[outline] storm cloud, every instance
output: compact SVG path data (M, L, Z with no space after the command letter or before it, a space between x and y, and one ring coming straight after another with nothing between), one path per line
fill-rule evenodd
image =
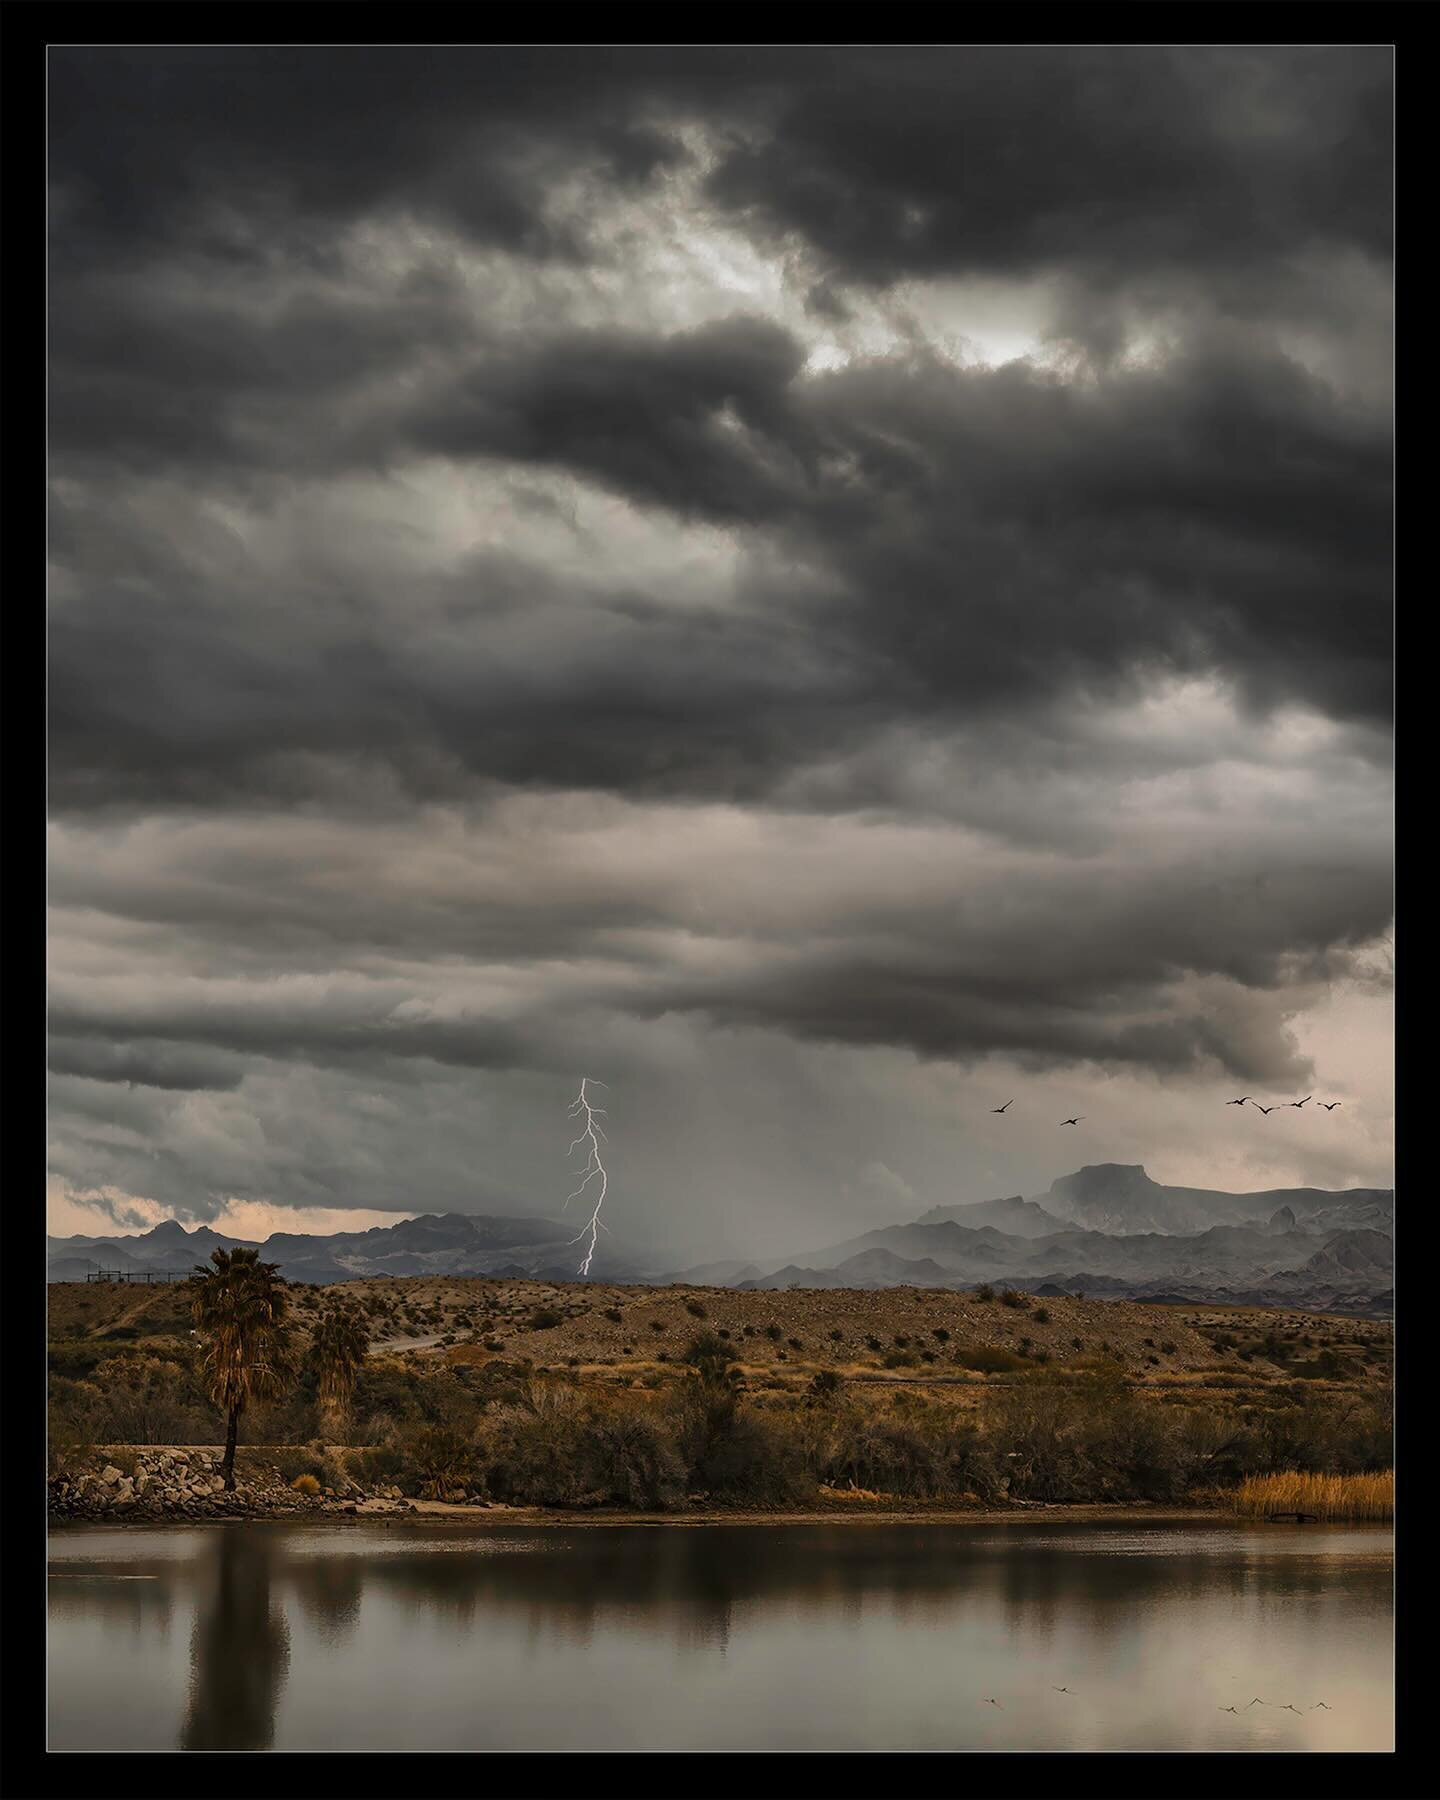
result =
M783 1232L870 1219L877 1193L847 1170L880 1166L927 1203L1048 1183L1063 1159L1144 1161L1164 1178L1388 1180L1391 670L1391 56L1377 48L417 49L56 48L50 54L52 1168L63 1184L215 1218L229 1205L552 1210L565 1191L552 1146L578 1074L604 1077L632 1127L631 1229L696 1253L791 1248ZM1323 1145L1286 1125L1207 1169L1208 1110L1225 1082L1333 1084L1348 1097ZM978 1114L1018 1083L1088 1114L1084 1144L1004 1143Z

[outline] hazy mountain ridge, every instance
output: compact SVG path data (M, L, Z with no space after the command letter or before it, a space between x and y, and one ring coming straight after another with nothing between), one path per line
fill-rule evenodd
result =
M1128 1298L1227 1299L1248 1304L1306 1304L1354 1310L1393 1303L1393 1190L1284 1189L1242 1193L1163 1186L1138 1165L1091 1165L1054 1182L1046 1194L932 1208L913 1223L889 1226L769 1265L736 1285L771 1288L799 1286L926 1284L953 1287L1000 1281L1035 1292L1098 1292Z
M47 1238L47 1279L78 1280L97 1269L185 1276L216 1248L243 1244L258 1248L266 1261L277 1263L286 1279L323 1285L365 1277L459 1274L533 1277L556 1280L577 1280L580 1257L573 1225L544 1219L450 1214L428 1215L362 1231L327 1234L276 1233L261 1241L225 1237L202 1225L190 1232L172 1220L136 1236ZM602 1235L592 1266L593 1278L640 1280L658 1278L637 1260L616 1249Z
M968 1287L987 1281L1039 1292L1085 1292L1130 1298L1227 1299L1246 1304L1300 1304L1364 1311L1390 1305L1393 1288L1393 1191L1289 1189L1244 1193L1165 1187L1136 1165L1093 1165L1056 1180L1046 1194L934 1207L912 1222L883 1227L784 1259L720 1260L670 1274L647 1265L602 1235L592 1267L592 1280L704 1284L738 1289ZM376 1276L468 1275L577 1281L579 1260L573 1224L544 1219L450 1213L327 1235L274 1233L257 1246L290 1280L326 1284ZM184 1275L219 1246L250 1242L169 1221L137 1236L48 1238L48 1280L77 1280L97 1268Z

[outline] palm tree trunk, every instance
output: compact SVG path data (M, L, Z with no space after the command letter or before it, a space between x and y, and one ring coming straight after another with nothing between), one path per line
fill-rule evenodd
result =
M233 1491L235 1487L234 1468L238 1431L239 1407L232 1407L229 1412L227 1427L226 1446L222 1466L223 1483L225 1491Z

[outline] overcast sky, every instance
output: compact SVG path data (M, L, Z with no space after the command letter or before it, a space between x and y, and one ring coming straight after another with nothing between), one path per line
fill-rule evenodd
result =
M208 1219L259 1234L428 1210L556 1214L567 1192L567 1108L583 1073L608 1083L611 1226L618 1240L684 1256L787 1253L944 1203L1039 1190L1084 1162L1142 1162L1157 1179L1220 1187L1388 1185L1391 1175L1391 57L1388 49L322 49L60 49L50 51L51 1230ZM1225 1109L1227 1098L1314 1093L1338 1111Z

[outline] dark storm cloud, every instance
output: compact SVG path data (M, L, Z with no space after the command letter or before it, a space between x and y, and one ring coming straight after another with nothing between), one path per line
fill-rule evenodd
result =
M1223 676L1259 706L1299 699L1339 717L1384 720L1390 705L1388 436L1289 360L1222 336L1154 364L1074 383L1022 364L962 371L925 357L802 377L795 348L774 325L738 319L657 342L599 331L516 354L427 400L400 428L430 452L565 470L684 517L759 531L813 573L801 595L758 576L743 610L674 610L624 592L560 596L543 572L480 557L449 580L450 652L428 660L411 634L425 614L413 589L340 606L319 544L299 588L277 596L243 554L186 560L185 534L127 542L86 504L56 506L56 542L78 585L51 629L56 798L221 798L225 792L285 791L287 756L382 757L414 791L444 791L460 778L591 784L641 792L756 795L835 745L888 719L930 717L939 727L1087 687L1117 691L1158 670ZM498 683L487 622L521 592L535 617L555 606L554 641Z
M50 1023L67 1180L103 1163L137 1185L328 1200L353 1176L384 1205L387 1108L429 1081L554 1079L590 1041L635 1070L675 1026L720 1046L767 1035L810 1058L818 1041L945 1059L1288 1080L1308 1066L1287 1019L1355 970L1390 914L1385 774L1391 678L1389 357L1390 53L1382 48L420 49L405 48L57 49L50 54L51 793L59 834L51 887L63 944ZM968 282L1041 295L1029 361L959 360ZM475 1153L410 1125L414 1194L453 1197ZM1156 720L1188 682L1212 697L1173 729ZM364 1169L340 1140L364 1116Z
M1214 278L1241 275L1319 243L1354 245L1380 257L1390 248L1391 54L1386 48L1017 48L993 47L832 55L815 78L786 92L769 134L725 158L710 181L713 194L778 233L798 233L841 275L882 283L918 273L1061 271L1106 284L1178 271Z
M709 185L717 199L816 245L842 272L882 281L918 271L1095 266L1112 273L1173 263L1199 270L1279 257L1318 240L1350 242L1382 255L1389 246L1392 53L1383 47L1154 48L984 46L902 49L297 47L52 49L51 176L87 228L122 249L192 235L208 219L214 246L230 244L216 215L332 221L395 207L441 215L482 239L542 252L554 247L538 220L546 163L598 164L611 179L641 183L681 154L655 119L685 115L717 126L723 146Z

